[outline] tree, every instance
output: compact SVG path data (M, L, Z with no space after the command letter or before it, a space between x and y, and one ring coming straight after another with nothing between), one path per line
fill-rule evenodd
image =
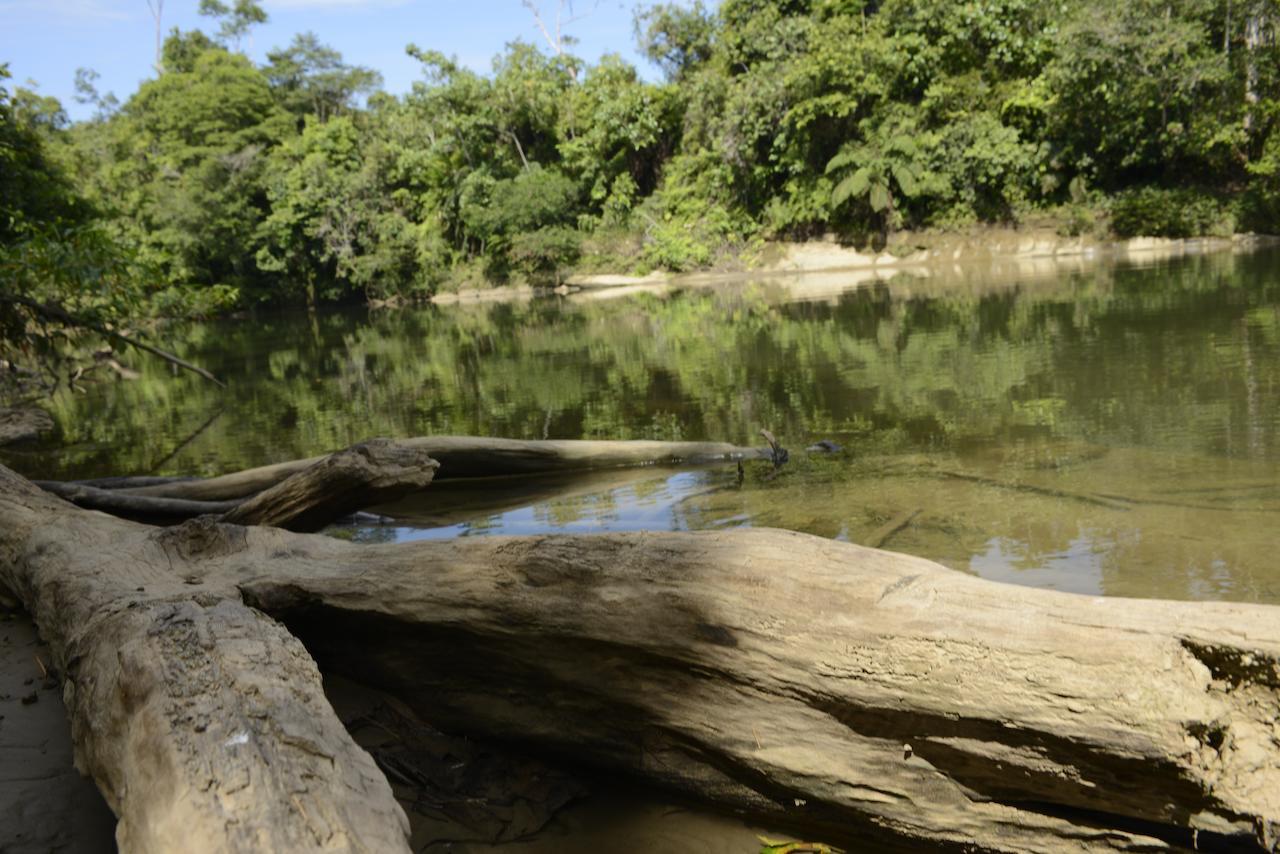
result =
M912 136L903 132L890 132L874 142L848 145L829 161L825 170L827 174L843 175L831 192L831 207L837 211L850 199L865 199L870 211L879 216L884 232L896 226L901 217L897 209L897 197L910 198L920 193L929 177L922 153Z
M268 64L263 70L283 107L299 117L313 115L322 122L352 110L357 96L378 90L382 83L381 75L368 68L346 65L338 51L321 43L313 32L297 34L289 47L267 53Z
M162 31L162 23L164 4L164 0L146 0L148 9L153 19L155 35L155 66L158 71L161 65L163 46Z
M98 92L95 81L101 76L95 71L84 67L76 69L74 86L76 93L75 100L79 103L95 107L95 120L100 121L107 119L119 108L119 102L115 95L109 92L104 95Z
M714 15L706 9L701 0L696 0L692 6L669 3L658 4L647 8L637 8L634 17L634 30L641 52L665 72L669 80L679 80L711 58L716 25Z
M543 16L540 5L536 0L521 0L522 5L530 12L538 29L543 36L554 56L563 56L576 40L565 32L570 25L588 16L591 12L575 13L573 0L557 0L554 22L549 25Z
M1054 93L1047 131L1068 171L1082 174L1109 189L1187 169L1222 168L1240 142L1223 131L1240 120L1222 112L1220 95L1228 83L1228 62L1210 31L1212 5L1208 0L1135 0L1116 4L1079 4L1062 27L1060 44L1044 71L1048 90Z
M224 43L230 43L236 51L240 50L241 41L250 31L253 26L267 22L268 15L257 0L233 0L231 6L221 0L200 0L199 14L220 20L218 38Z
M253 236L258 223L267 213L261 181L267 152L293 132L293 119L277 106L266 78L244 57L216 46L197 52L201 39L176 35L165 44L166 73L143 84L112 124L115 165L102 192L118 206L119 223L139 248L143 258L157 267L164 285L218 287L215 303L223 304L258 285Z

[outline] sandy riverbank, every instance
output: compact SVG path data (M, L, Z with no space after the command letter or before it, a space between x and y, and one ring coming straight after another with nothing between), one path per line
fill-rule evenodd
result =
M1248 234L1222 238L1100 240L1092 237L1063 237L1052 231L987 228L966 233L900 233L886 251L875 253L843 245L832 239L767 245L751 264L734 262L714 270L682 273L654 272L641 276L611 273L571 275L559 288L535 288L525 285L470 289L437 294L429 300L437 305L518 302L555 294L582 299L610 299L637 293L664 293L679 288L718 287L756 281L776 283L802 299L829 297L864 284L888 281L918 283L927 280L936 288L952 283L961 288L980 281L987 285L1034 280L1088 270L1103 264L1151 264L1186 257L1233 252L1242 253L1280 244L1280 237Z
M49 651L37 636L34 624L23 611L0 611L0 850L9 854L44 854L55 851L71 854L103 854L116 851L114 839L115 820L93 783L75 770L69 724L57 679L44 674L52 661Z

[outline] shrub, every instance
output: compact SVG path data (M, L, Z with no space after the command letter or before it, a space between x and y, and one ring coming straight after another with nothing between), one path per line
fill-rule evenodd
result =
M511 241L509 256L513 266L532 278L556 275L561 268L574 262L580 254L581 242L579 233L571 228L560 226L549 226L530 232L518 234Z
M1153 237L1184 238L1208 235L1229 235L1234 229L1233 217L1217 200L1191 190L1147 187L1125 192L1116 197L1111 206L1111 226L1114 233L1121 237L1148 236Z

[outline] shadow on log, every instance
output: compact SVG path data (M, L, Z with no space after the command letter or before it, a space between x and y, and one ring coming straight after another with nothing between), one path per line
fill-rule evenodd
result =
M483 538L377 546L199 520L161 531L75 510L0 467L0 577L32 612L66 676L78 755L119 814L126 851L169 850L181 824L185 850L316 849L347 839L372 850L404 850L402 817L386 785L318 696L315 669L299 644L264 612L282 621L323 664L396 693L434 724L475 736L506 740L630 775L834 841L908 850L1008 851L1219 849L1277 851L1280 813L1280 608L1253 605L1104 599L1003 585L970 577L920 559L777 530Z

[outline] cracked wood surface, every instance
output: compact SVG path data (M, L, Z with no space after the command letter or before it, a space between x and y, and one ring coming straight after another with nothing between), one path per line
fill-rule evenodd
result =
M185 570L185 559L201 542L94 512L74 509L0 467L0 585L13 591L31 613L64 678L63 695L71 721L78 769L92 777L117 817L116 838L123 852L358 851L407 851L407 819L373 760L353 742L322 693L319 671L302 644L279 623L242 603L232 589L203 590ZM245 543L244 529L228 525L232 544Z
M67 677L79 686L113 664L88 659L85 636L113 620L142 620L149 638L174 619L223 625L218 609L227 609L233 643L248 643L254 619L282 648L268 660L289 660L292 641L264 612L287 626L326 667L395 692L444 729L505 740L631 775L841 842L917 851L922 845L960 851L1165 850L1191 846L1276 851L1280 809L1280 610L1271 606L1105 599L991 583L916 558L775 530L485 538L373 546L199 520L161 531L70 508L0 470L0 576L28 603L55 650L73 651ZM119 786L114 766L127 765L132 716L100 724L96 703L72 704L82 756L104 790ZM264 723L255 734L323 770L325 761ZM199 716L158 712L160 742L193 732ZM347 737L329 730L302 739L309 746ZM202 746L222 745L236 733L220 731ZM199 672L201 652L176 672ZM127 786L112 805L129 814ZM109 580L125 572L142 591ZM297 716L283 700L270 715ZM336 759L330 775L361 756ZM357 775L361 793L377 785Z

